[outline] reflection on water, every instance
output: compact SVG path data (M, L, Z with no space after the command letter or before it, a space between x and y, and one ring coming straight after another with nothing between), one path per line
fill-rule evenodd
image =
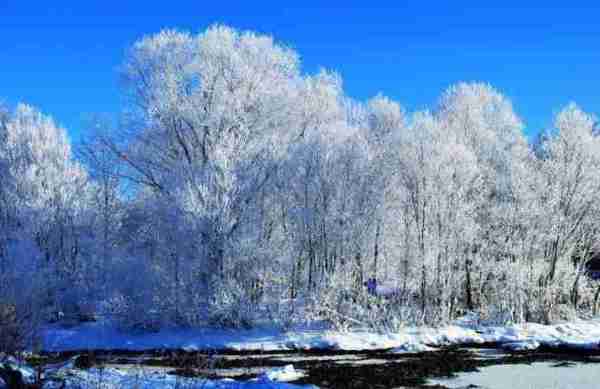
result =
M526 365L498 365L480 368L480 372L470 373L460 373L457 378L430 380L431 384L439 384L451 388L465 388L474 386L489 389L503 389L507 388L516 389L595 389L600 388L600 368L599 364L540 362Z

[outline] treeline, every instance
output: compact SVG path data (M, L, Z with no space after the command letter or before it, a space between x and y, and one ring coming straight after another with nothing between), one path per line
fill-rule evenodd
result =
M594 118L571 103L555 116L554 127L529 144L509 99L485 83L460 83L446 90L431 111L408 113L396 102L379 95L363 103L345 97L339 75L325 71L312 75L302 74L298 54L269 37L216 25L197 35L168 30L139 40L130 48L121 71L127 104L119 124L97 118L90 127L87 139L72 150L64 130L46 116L25 104L0 112L0 320L15 339L33 331L34 324L54 320L82 320L110 316L127 326L206 325L250 326L263 321L284 325L306 320L327 320L338 326L371 326L393 329L404 324L441 323L473 310L488 321L547 321L595 312L598 296L595 284L586 274L586 263L595 251L600 221L600 144ZM379 296L366 293L365 281L376 278Z

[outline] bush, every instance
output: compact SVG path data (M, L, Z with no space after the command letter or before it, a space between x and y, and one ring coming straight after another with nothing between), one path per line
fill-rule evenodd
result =
M35 346L40 325L45 318L48 308L45 304L45 299L47 295L45 284L45 272L41 270L32 271L28 269L23 269L23 263L18 264L5 262L5 271L0 276L0 351L13 355L25 349Z
M255 299L252 298L251 291L246 290L241 284L232 280L221 286L216 292L213 297L209 307L209 323L213 325L235 328L251 328L255 324L258 308Z

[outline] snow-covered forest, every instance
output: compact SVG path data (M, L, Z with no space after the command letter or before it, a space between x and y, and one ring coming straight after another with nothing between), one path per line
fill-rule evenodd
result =
M600 222L600 142L594 117L573 103L557 108L552 128L530 141L509 99L487 83L467 82L450 86L428 110L407 113L400 103L379 94L363 103L345 95L341 78L336 72L303 73L298 53L267 36L216 25L197 35L169 29L140 39L129 50L120 70L124 95L123 115L116 121L99 116L88 124L85 141L71 145L66 132L49 116L26 104L0 108L0 331L1 349L23 347L42 323L110 318L127 328L147 329L207 326L247 327L267 323L283 327L302 322L324 321L340 329L356 326L394 330L401 326L445 323L470 311L491 322L548 322L596 313L600 284L588 276L586 264L597 251ZM364 285L376 278L375 290Z

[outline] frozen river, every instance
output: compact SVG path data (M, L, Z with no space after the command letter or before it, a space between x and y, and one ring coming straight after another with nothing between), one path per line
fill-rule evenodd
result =
M510 365L496 365L480 368L480 372L464 373L459 373L456 378L430 380L430 383L443 385L449 388L462 388L473 387L491 389L591 389L600 388L600 365L596 363L571 363L537 362L532 364Z
M313 350L247 351L225 350L220 353L189 352L181 350L150 350L141 352L100 350L77 353L49 354L39 356L47 383L43 388L86 388L95 389L99 387L122 388L136 387L151 388L218 388L223 389L240 388L350 388L373 389L396 388L426 388L436 384L445 388L574 389L600 388L600 355L577 352L564 353L536 352L513 353L497 348L441 348L434 351L398 354L389 350L351 351L333 350ZM34 376L35 370L27 367L27 376ZM105 386L97 386L100 381Z

